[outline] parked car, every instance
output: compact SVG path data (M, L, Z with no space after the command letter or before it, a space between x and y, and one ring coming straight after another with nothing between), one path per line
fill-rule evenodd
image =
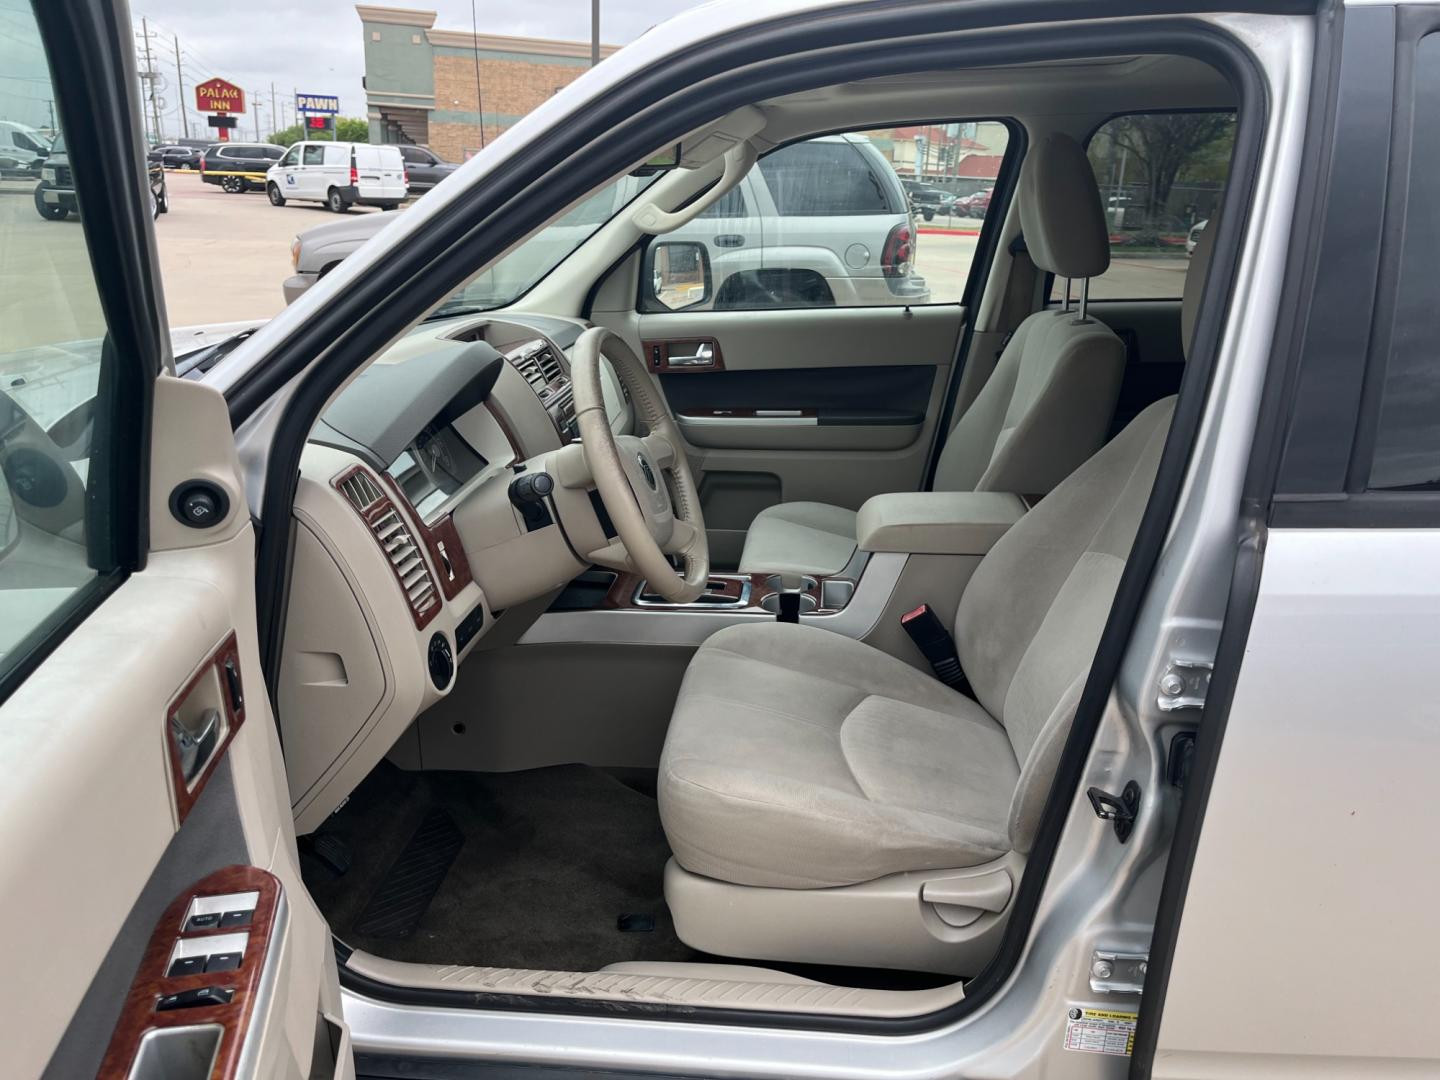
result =
M342 213L354 205L377 206L385 210L395 210L406 197L408 189L404 159L398 146L340 142L304 142L293 144L267 173L265 189L272 204L280 207L290 200L321 202L333 212Z
M57 135L40 169L40 179L33 196L37 211L48 220L62 220L72 213L78 213L78 203L73 181L73 174L65 147L63 135ZM169 211L168 192L163 166L152 160L147 160L147 169L150 192L151 217L156 218Z
M942 188L925 182L911 179L901 180L912 208L927 221L932 220L939 213L943 213L953 200L953 195Z
M461 166L457 163L445 161L426 147L410 145L398 146L404 162L407 175L410 195L419 195L429 190Z
M203 151L194 147L178 145L162 145L153 147L148 152L148 158L168 169L183 169L198 170Z
M663 307L725 310L803 303L808 306L925 303L931 295L924 279L913 271L916 237L902 183L887 160L864 135L838 133L794 144L767 153L740 183L694 221L664 236L654 247L647 269L652 283L651 302ZM304 231L291 244L294 273L282 286L288 304L384 226L385 220L369 215L345 226L331 223ZM579 232L607 219L639 191L639 178L628 176L603 195L579 204L546 230L544 242L527 245L498 272L514 277L528 272L527 260L546 261L549 245L567 246ZM488 278L476 288L503 291L503 284ZM710 288L695 293L691 280L707 280Z
M287 148L275 144L226 142L212 145L205 150L198 163L204 183L219 185L225 192L236 193L263 189L267 170L283 157Z
M36 129L24 124L11 121L0 121L0 175L11 176L38 176L41 164L49 152L50 140Z
M988 211L992 196L993 188L984 188L972 194L959 197L954 201L953 212L959 216L983 219Z

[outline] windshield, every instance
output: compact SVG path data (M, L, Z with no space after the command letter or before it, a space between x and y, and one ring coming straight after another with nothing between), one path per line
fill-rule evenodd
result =
M597 191L471 280L437 308L430 318L490 310L508 305L528 291L656 180L658 175L639 177L628 175Z

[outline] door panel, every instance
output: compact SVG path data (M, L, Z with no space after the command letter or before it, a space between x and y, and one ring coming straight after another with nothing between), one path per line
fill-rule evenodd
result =
M52 101L66 141L52 150L51 185L69 201L60 214L26 198L0 219L0 266L9 317L0 321L0 627L0 909L0 950L8 976L0 990L0 1029L6 1077L128 1076L142 1045L168 1061L167 1077L306 1076L317 1061L323 1073L345 1075L350 1063L340 1004L328 929L303 889L278 739L262 674L256 626L254 538L224 399L216 390L160 374L167 355L164 302L159 292L129 16L109 0L39 0L9 9L8 54L46 111ZM263 882L252 903L254 926L216 939L165 910L220 889L231 894L244 882ZM146 1034L167 1024L160 997L199 985L235 988L234 998L183 1010L198 1040L162 1043ZM135 984L153 939L150 983ZM123 1026L114 1057L101 1069L107 1046Z
M593 312L594 321L622 333L653 367L653 345L709 339L717 345L724 364L663 372L655 375L681 427L700 485L713 562L719 567L736 565L753 515L778 501L824 501L856 509L873 494L919 488L934 435L934 426L965 321L965 310L956 304L912 307L871 307L675 313Z

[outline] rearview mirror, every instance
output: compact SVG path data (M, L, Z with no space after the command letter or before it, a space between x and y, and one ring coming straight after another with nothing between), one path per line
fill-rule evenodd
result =
M647 301L647 309L655 311L673 311L695 308L712 299L712 280L708 253L704 244L691 241L668 241L651 244L647 249L642 282Z

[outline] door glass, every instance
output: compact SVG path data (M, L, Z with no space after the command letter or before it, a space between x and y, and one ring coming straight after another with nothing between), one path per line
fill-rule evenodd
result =
M300 147L296 146L291 148L285 155L280 163L283 166L292 166L296 164L299 158Z
M979 234L989 212L990 196L1008 145L1008 128L1000 122L970 122L902 127L829 135L784 146L762 157L744 181L689 224L661 238L668 250L648 261L641 296L642 311L703 311L958 303L966 290Z
M1180 299L1192 252L1210 217L1222 201L1234 144L1235 116L1233 112L1188 112L1130 114L1110 120L1097 131L1088 145L1088 155L1098 183L1110 232L1111 264L1105 274L1090 280L1090 300ZM1061 278L1052 287L1052 299L1062 298L1065 284ZM1078 294L1078 284L1072 286L1072 295Z
M302 164L306 166L317 165L323 164L324 152L324 146L316 144L314 145L306 145L303 149L303 155Z
M47 155L36 175L5 178L0 214L0 491L0 675L10 668L44 625L59 618L79 590L97 577L86 556L86 483L95 431L94 410L106 327L77 205L71 161L51 118L52 88L47 60L29 4L6 3L3 51L6 77L0 80L0 117L26 126Z

